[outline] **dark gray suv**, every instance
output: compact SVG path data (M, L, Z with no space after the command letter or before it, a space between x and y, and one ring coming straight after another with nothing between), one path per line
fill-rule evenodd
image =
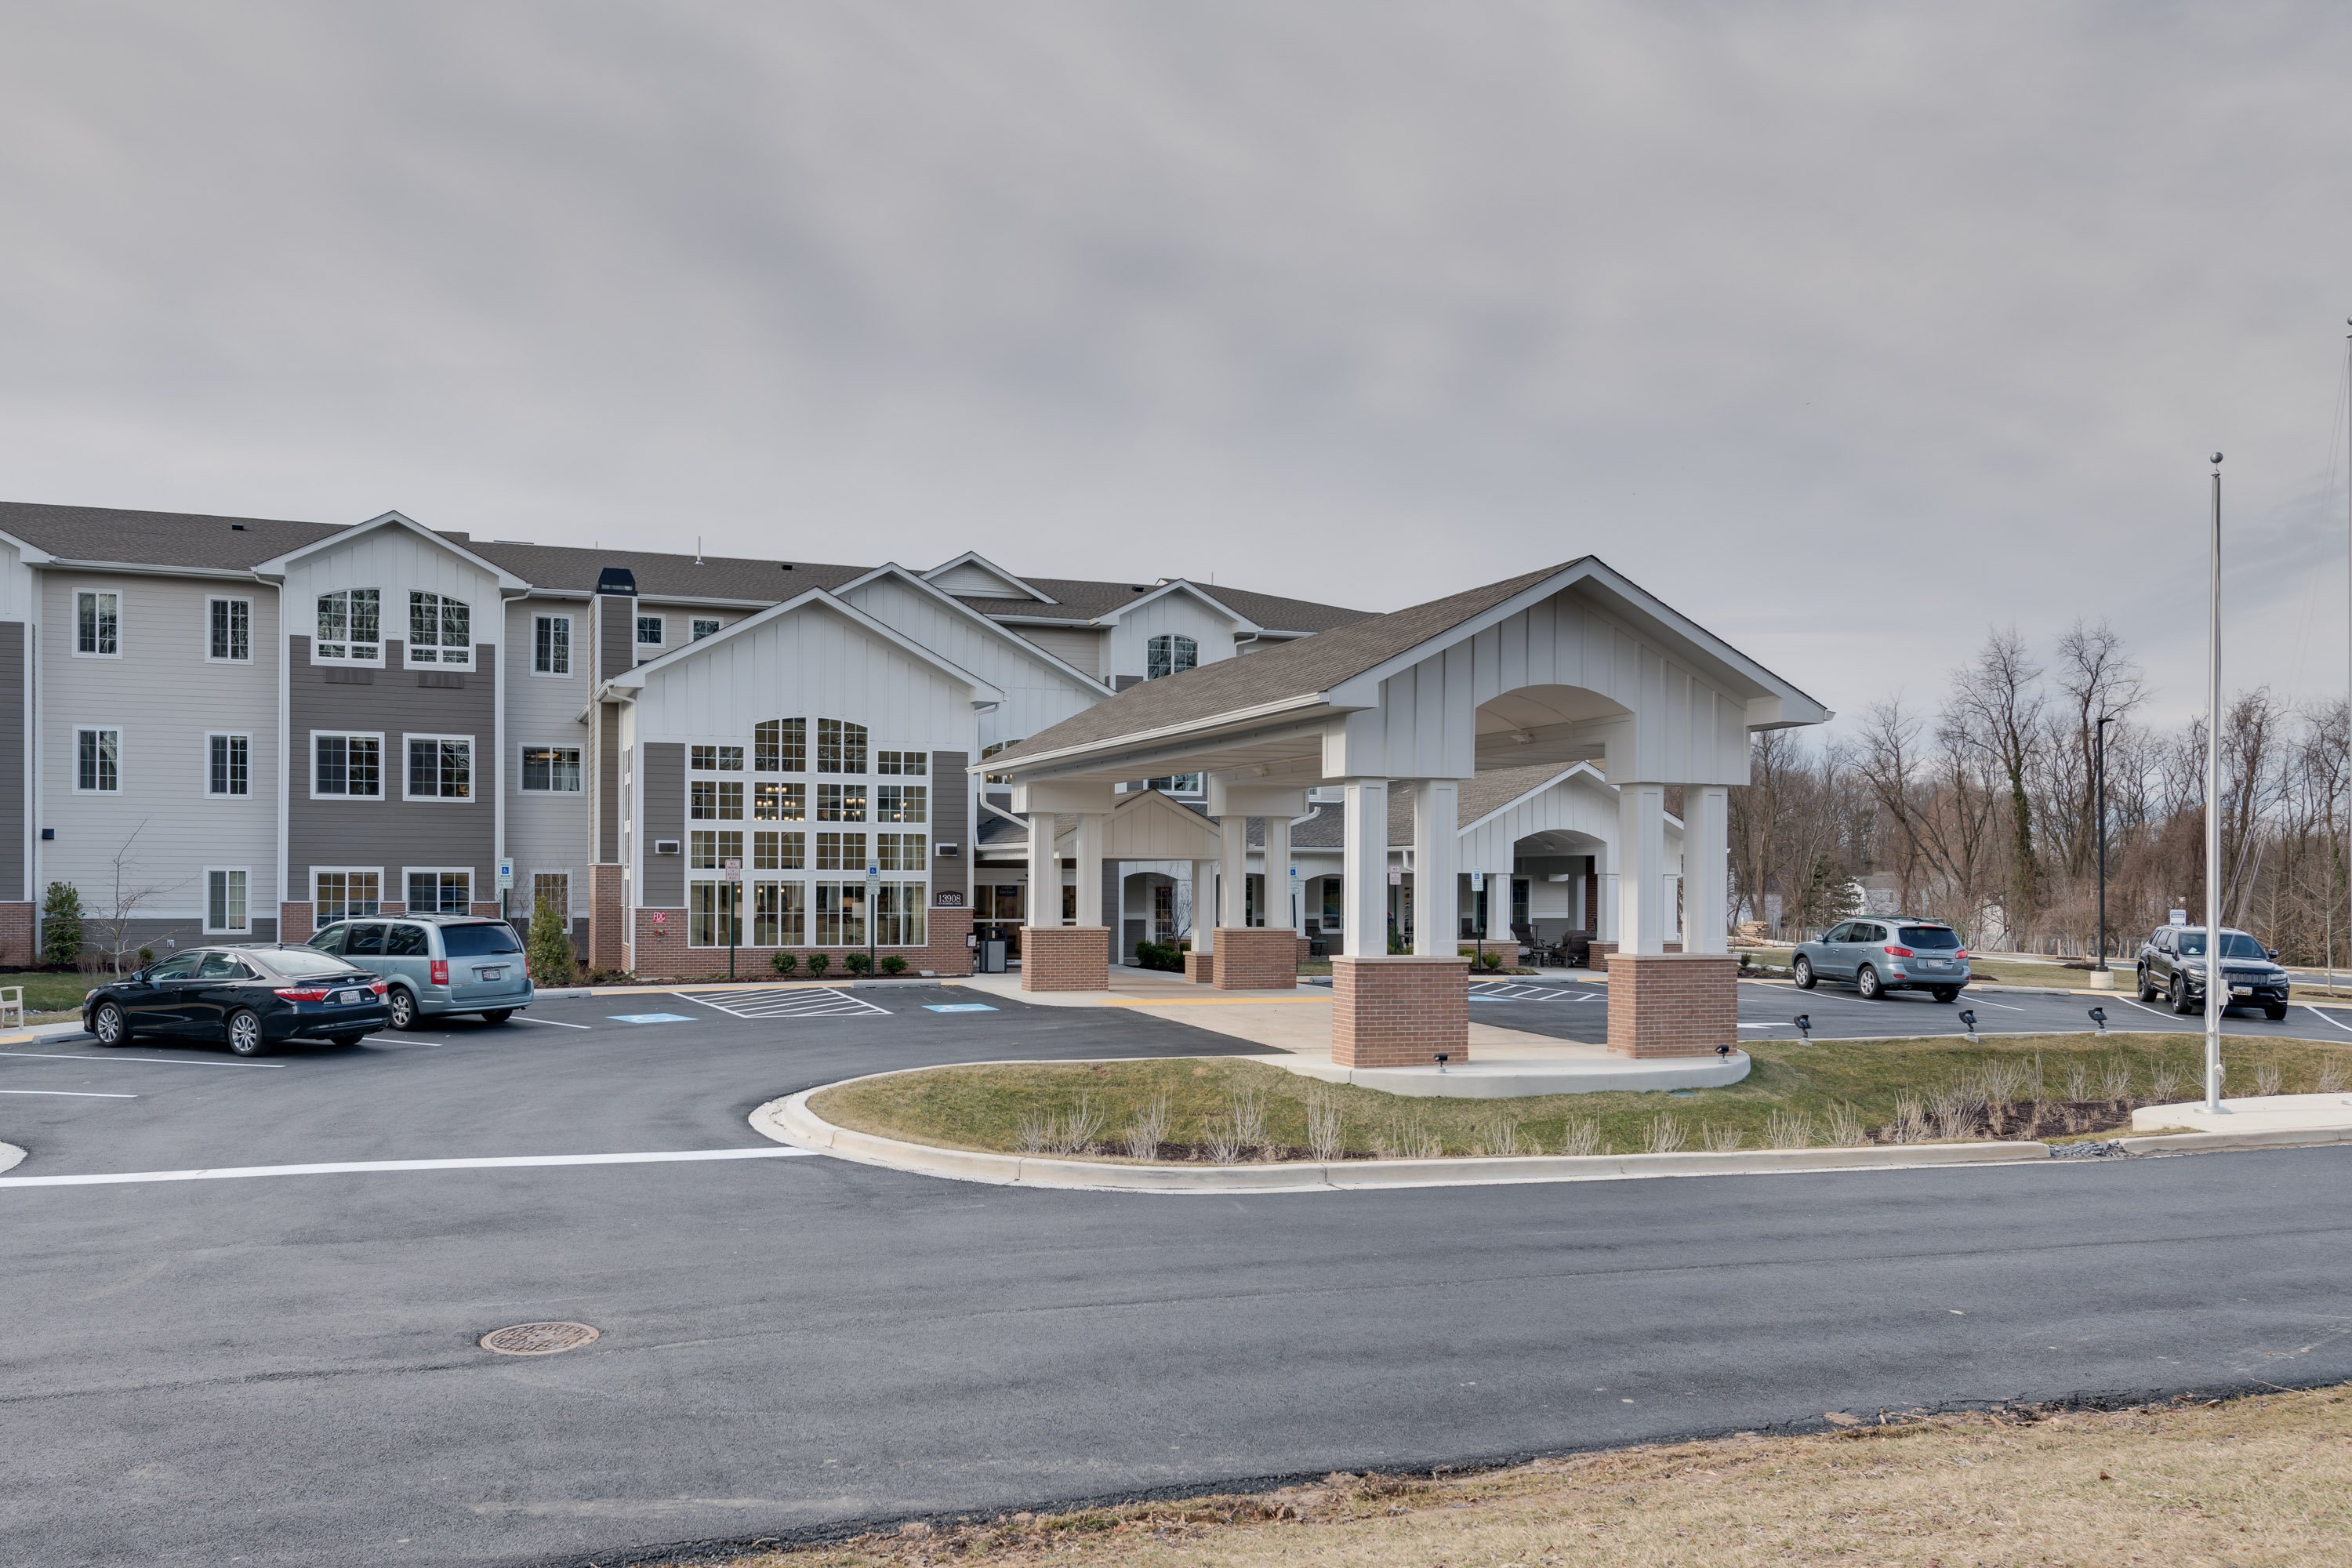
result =
M2202 1012L2207 963L2205 928L2184 926L2158 928L2141 949L2137 966L2137 993L2143 1004L2165 1000L2177 1014ZM2229 989L2223 1011L2231 1006L2259 1006L2273 1022L2284 1019L2289 1008L2290 986L2288 973L2275 962L2276 955L2244 931L2223 928L2221 955L2223 984Z
M1796 985L1810 990L1822 978L1853 983L1864 999L1875 1000L1889 992L1906 989L1928 991L1937 1002L1951 1003L1972 977L1966 952L1956 931L1942 922L1897 917L1877 917L1843 922L1818 939L1798 945L1791 962Z

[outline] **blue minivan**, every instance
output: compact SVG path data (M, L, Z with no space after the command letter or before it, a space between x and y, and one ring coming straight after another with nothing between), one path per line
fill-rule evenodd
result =
M394 1029L413 1029L428 1017L473 1013L496 1025L531 1003L534 994L521 943L513 927L502 920L483 917L422 915L350 919L330 925L312 937L309 945L381 975L390 984L386 999Z

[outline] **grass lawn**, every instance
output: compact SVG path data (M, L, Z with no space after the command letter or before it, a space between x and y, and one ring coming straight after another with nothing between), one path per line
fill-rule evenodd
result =
M1089 1568L1491 1568L1540 1564L1567 1568L1780 1568L1788 1564L1867 1564L1874 1568L1958 1568L1962 1564L2259 1564L2306 1568L2342 1563L2352 1531L2352 1394L2330 1389L2102 1413L2009 1412L1855 1426L1820 1436L1732 1438L1612 1451L1437 1479L1344 1474L1269 1493L1171 1500L903 1528L835 1543L734 1559L735 1568L905 1568L950 1563L992 1568L1043 1563Z
M79 1016L80 1004L86 994L107 977L74 973L23 972L19 973L0 973L0 986L22 985L27 1022L46 1022Z
M1542 1096L1497 1100L1405 1098L1361 1088L1324 1085L1262 1063L1238 1058L948 1067L845 1085L814 1096L813 1109L837 1125L916 1142L1007 1152L1024 1151L1024 1123L1080 1110L1099 1118L1097 1144L1118 1144L1140 1110L1165 1098L1169 1143L1206 1142L1204 1129L1226 1126L1245 1094L1264 1109L1265 1144L1307 1147L1310 1103L1334 1104L1344 1116L1340 1143L1349 1153L1630 1152L1653 1148L1664 1116L1686 1148L1800 1146L1837 1142L1831 1126L1843 1106L1859 1127L1878 1129L1898 1121L1906 1098L1924 1109L1958 1083L1984 1083L1987 1067L2012 1078L1999 1101L2062 1100L2077 1107L2085 1125L2044 1124L2044 1135L2116 1125L2128 1102L2191 1098L2201 1084L2201 1037L2054 1035L1988 1038L1978 1047L1954 1037L1892 1041L1748 1041L1754 1069L1740 1084L1716 1089ZM2352 1036L2345 1043L2230 1039L2223 1043L2230 1093L2260 1092L2269 1068L2277 1070L2280 1092L2317 1091L2325 1082L2352 1085ZM1500 1147L1504 1123L1516 1148Z

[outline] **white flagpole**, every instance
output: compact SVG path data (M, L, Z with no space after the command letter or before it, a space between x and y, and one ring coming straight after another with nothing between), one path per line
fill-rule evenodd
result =
M2204 1007L2206 1043L2206 1110L2221 1110L2221 1022L2225 997L2220 959L2221 942L2221 452L2212 454L2210 549L2209 587L2209 713L2206 782L2206 976Z

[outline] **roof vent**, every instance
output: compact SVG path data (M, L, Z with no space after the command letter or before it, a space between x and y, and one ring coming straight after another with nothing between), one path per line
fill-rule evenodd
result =
M247 525L240 522L234 522L230 524L232 531L246 531Z
M615 566L607 566L601 569L595 592L600 595L608 595L635 597L636 588L633 572L628 569Z
M1145 593L1149 591L1148 586L1143 584L1131 584L1131 591L1135 593Z
M794 564L788 562L780 563L781 570L789 572L794 570Z

